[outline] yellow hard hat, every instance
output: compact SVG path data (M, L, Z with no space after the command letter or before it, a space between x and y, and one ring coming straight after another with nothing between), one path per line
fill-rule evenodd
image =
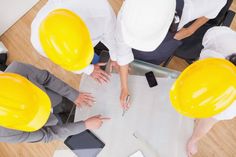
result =
M45 19L41 22L39 30L39 36L42 48L50 60L59 65L63 68L67 70L73 71L82 70L90 64L92 60L94 55L94 51L91 38L87 27L81 18L77 15L71 11L64 9L58 9L49 13Z
M1 86L0 95L0 126L11 129L29 132L35 131L39 129L44 126L48 119L50 114L51 107L51 103L48 95L39 88L22 76L17 74L9 73L2 73L0 76L0 82Z
M222 112L234 102L236 98L236 67L230 62L224 59L215 59L205 59L194 63L187 68L182 73L175 82L172 87L170 93L170 99L173 106L178 112L186 116L193 118L208 118L218 114Z

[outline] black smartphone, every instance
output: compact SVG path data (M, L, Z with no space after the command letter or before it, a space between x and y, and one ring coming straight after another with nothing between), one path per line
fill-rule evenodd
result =
M105 51L101 51L100 56L99 63L107 63L109 60L110 59L109 52L104 50ZM104 70L106 69L106 65L104 66L102 66L101 69Z
M150 88L157 86L158 84L154 74L151 70L150 72L145 73L146 78Z

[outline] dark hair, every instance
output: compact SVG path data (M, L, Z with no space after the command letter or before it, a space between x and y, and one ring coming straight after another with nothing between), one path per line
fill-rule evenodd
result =
M228 60L236 66L236 53L234 53L229 56L225 58Z

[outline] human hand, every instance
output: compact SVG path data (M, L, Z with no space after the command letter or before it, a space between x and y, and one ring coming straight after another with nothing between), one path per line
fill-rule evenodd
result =
M193 33L190 29L186 28L183 28L181 29L175 34L174 39L179 40L181 40L188 37L192 35Z
M86 120L85 121L85 125L86 129L92 129L90 130L99 129L101 127L104 121L110 120L111 119L107 117L103 117L100 115L95 116L91 117Z
M80 92L78 97L77 98L74 102L76 105L76 106L80 108L84 106L89 106L90 108L95 101L94 98L90 93Z
M127 98L129 95L128 89L124 88L121 90L120 99L120 101L121 105L124 110L128 110L130 105L130 103L125 101L127 100Z
M110 74L109 74L100 68L100 66L103 66L107 64L105 63L99 63L94 65L94 70L91 75L91 77L101 84L104 83L105 83L109 81Z
M187 153L188 157L191 157L197 153L198 151L197 143L196 143L190 139L187 144L187 148L185 149L187 149Z
M114 61L110 60L109 70L110 74L114 68L116 72L119 73L120 69L120 67L116 61Z

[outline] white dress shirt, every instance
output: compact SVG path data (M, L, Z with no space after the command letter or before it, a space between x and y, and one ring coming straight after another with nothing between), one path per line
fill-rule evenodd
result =
M178 29L179 30L185 26L183 25L185 25L192 21L201 17L205 17L209 19L213 19L218 15L221 10L226 4L227 0L184 0L184 6L181 19L179 24Z
M229 28L224 26L217 26L219 27L214 27L208 30L204 36L203 40L203 44L204 48L201 53L200 58L200 59L209 58L225 58L233 53L236 53L236 32ZM236 115L236 102L235 100L231 106L230 106L225 110L219 114L213 117L214 118L218 120L226 120L233 119Z
M207 31L203 38L203 43L204 48L201 52L200 57L201 59L206 58L211 58L209 57L216 58L225 58L233 53L236 53L236 32L229 28L229 27L222 26L218 26L212 28Z
M90 35L92 40L93 46L96 46L100 40L104 45L106 45L109 50L110 56L113 61L117 61L117 52L118 52L115 39L116 16L108 1L106 0L49 0L41 9L36 16L32 23L31 28L31 42L35 49L43 56L47 57L44 52L41 45L39 38L39 28L40 24L45 17L52 11L56 9L63 8L72 11L81 17L87 26L90 32ZM74 71L74 73L80 73L85 72L86 74L90 74L93 72L94 66L90 65L84 69L80 71Z
M122 33L121 23L122 19L124 5L122 5L117 16L117 18L116 33L115 33L117 44L118 50L117 57L118 55L117 60L117 61L119 65L125 65L130 63L134 60L134 56L132 50L132 48L127 45L124 40Z

